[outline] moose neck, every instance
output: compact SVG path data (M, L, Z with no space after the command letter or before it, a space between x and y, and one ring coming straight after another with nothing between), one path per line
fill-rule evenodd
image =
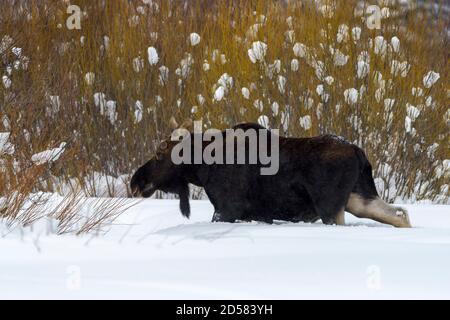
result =
M207 166L206 168L204 164L199 165L191 164L183 164L182 173L183 178L185 179L187 183L195 185L199 187L204 187L204 185L206 181L204 179L206 178L205 173L205 168L207 171Z
M180 175L186 182L200 187L204 187L207 181L208 177L208 173L210 169L210 166L204 163L202 158L205 147L211 142L206 142L202 140L202 134L191 134L191 138L190 163L182 163L180 166Z

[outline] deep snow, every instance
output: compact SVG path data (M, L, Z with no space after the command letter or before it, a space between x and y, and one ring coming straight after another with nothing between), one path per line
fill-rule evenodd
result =
M358 299L405 298L450 298L450 206L426 205L407 205L414 229L397 229L367 220L356 219L347 213L346 219L349 226L325 226L321 223L309 224L278 223L271 225L256 223L209 223L213 210L208 201L192 201L192 219L187 221L179 214L177 200L144 200L121 216L106 235L72 236L43 235L21 229L6 233L0 239L0 298L51 298L64 299L77 298L224 299L354 298Z

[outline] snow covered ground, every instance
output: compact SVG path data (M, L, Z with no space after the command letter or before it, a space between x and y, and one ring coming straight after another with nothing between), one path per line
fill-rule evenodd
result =
M178 202L173 200L144 200L120 217L106 235L77 237L73 236L41 235L36 232L26 232L22 229L3 234L0 240L0 298L48 298L67 299L92 298L207 299L231 299L354 298L358 299L407 298L450 298L450 206L426 205L407 205L414 229L397 229L347 215L348 227L325 226L320 223L306 224L277 223L273 225L253 223L226 224L209 222L212 215L212 206L206 201L192 201L192 219L184 220L178 210Z

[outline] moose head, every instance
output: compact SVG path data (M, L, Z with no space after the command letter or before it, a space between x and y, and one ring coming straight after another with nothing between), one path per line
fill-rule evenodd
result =
M172 148L179 142L173 141L169 138L161 141L157 149L154 157L138 169L132 177L130 184L131 191L134 197L142 196L146 198L151 197L155 191L160 190L164 192L178 194L180 201L180 210L185 217L189 218L190 214L189 195L189 189L187 180L183 176L182 172L183 168L179 165L173 163L171 157ZM180 127L173 116L169 123L172 130L180 128L185 129L190 131L192 127L192 120L186 120Z

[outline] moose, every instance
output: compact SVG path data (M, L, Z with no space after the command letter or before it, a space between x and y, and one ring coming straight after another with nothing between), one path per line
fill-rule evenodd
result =
M278 220L293 222L315 222L321 219L324 224L345 225L344 212L348 212L359 218L366 218L397 227L411 227L407 211L403 208L390 205L381 199L377 192L372 174L372 167L362 149L338 136L328 134L307 138L279 137L279 171L273 175L261 175L259 170L263 164L259 162L252 164L186 163L174 164L171 155L173 148L180 142L168 139L161 142L158 147L155 156L136 171L132 177L130 185L133 196L151 197L156 190L179 195L181 213L188 219L190 215L189 192L189 184L202 187L214 207L213 222L259 221L269 223ZM192 121L186 121L180 126L171 118L171 129L183 128L193 140L198 133L192 132ZM233 129L241 129L244 133L249 130L272 131L258 124L250 123L237 124ZM206 149L211 142L203 141L201 147ZM224 141L231 138L222 131ZM244 150L250 147L249 141L245 141Z

